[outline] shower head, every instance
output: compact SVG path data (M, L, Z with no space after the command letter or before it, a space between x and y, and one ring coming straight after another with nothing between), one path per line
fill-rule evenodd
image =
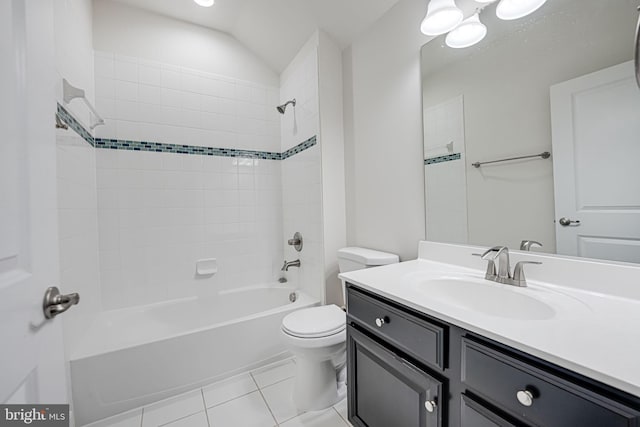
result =
M289 104L292 104L295 108L296 103L296 99L295 98L293 99L288 101L284 104L280 105L276 107L277 111L281 114L284 114L286 109Z

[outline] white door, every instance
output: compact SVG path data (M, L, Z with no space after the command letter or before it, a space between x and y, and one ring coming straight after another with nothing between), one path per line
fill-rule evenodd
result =
M557 253L567 255L640 263L640 91L637 87L634 78L633 64L628 62L555 85L551 89L552 143L553 148Z
M45 404L68 403L60 318L48 322L43 317L42 303L45 289L55 283L58 277L57 218L56 214L54 106L53 18L51 0L1 0L0 6L0 297L0 403L12 403Z

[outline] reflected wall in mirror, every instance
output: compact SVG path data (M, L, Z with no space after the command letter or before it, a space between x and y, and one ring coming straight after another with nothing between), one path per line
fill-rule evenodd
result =
M477 45L462 50L446 47L443 36L434 39L422 47L422 70L427 240L488 246L506 245L517 250L523 240L535 240L544 245L536 251L640 263L640 126L640 92L635 82L632 62L637 18L638 0L548 0L544 6L528 17L513 21L502 21L495 16L495 2L484 9L480 17L489 29L487 37ZM544 153L553 153L549 159L538 157L473 166L473 163ZM469 10L482 4L467 0L462 9Z

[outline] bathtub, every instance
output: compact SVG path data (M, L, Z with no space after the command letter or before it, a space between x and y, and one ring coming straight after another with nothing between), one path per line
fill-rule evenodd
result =
M285 357L289 355L279 334L282 318L291 311L319 304L317 300L296 290L296 302L290 302L291 288L255 287L221 293L215 297L199 298L195 297L146 306L101 312L84 325L81 342L70 355L70 371L74 412L76 425L81 425L172 396Z

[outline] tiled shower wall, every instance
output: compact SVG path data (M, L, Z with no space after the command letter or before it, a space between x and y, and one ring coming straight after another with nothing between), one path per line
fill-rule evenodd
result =
M207 296L225 289L275 281L282 256L282 205L279 161L179 154L101 149L96 151L97 172L100 265L103 309L107 310L191 296ZM218 273L211 277L198 277L195 273L197 259L216 258L218 262Z
M102 308L106 310L151 303L183 297L212 295L221 290L255 284L274 282L278 276L283 257L281 161L138 151L98 149L96 153L98 200L99 248ZM108 125L96 128L96 137L200 146L280 152L280 118L276 111L279 89L151 61L96 51L95 58L97 108L104 116ZM196 260L215 257L218 262L218 273L210 278L195 275Z
M318 144L282 162L283 231L286 239L291 238L296 231L302 232L304 244L302 252L297 252L290 246L285 245L284 253L287 260L301 259L300 269L291 269L287 276L306 292L319 299L324 301L323 240L322 217L322 181L320 140ZM318 37L317 32L303 47L281 76L281 102L294 98L298 101L295 108L289 107L281 122L282 147L283 151L310 137L319 133L318 96Z
M96 128L96 136L119 139L267 151L280 151L280 119L275 107L278 102L279 88L240 80L144 59L103 52L95 52L96 92L96 107L106 119L106 125Z

